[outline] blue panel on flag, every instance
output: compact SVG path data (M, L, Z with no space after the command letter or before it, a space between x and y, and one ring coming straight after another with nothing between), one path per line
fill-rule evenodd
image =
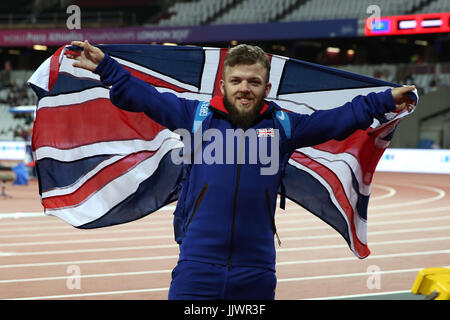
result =
M120 58L140 65L162 74L173 78L184 83L200 87L200 83L204 64L204 49L196 47L174 47L159 45L130 45L126 47L119 45L104 45L99 47L110 54L111 56Z
M96 220L78 227L81 229L89 229L96 228L123 223L139 219L178 199L179 188L176 187L182 172L182 166L173 164L170 153L167 153L161 160L156 171L147 179L140 184L136 192L123 201L119 203L103 216Z
M101 82L96 80L84 79L76 78L68 74L60 73L52 88L51 95L52 96L64 93L80 92L84 90L96 87L102 87L107 88Z
M286 194L288 198L308 210L312 212L318 217L325 221L331 222L332 227L334 228L349 242L348 226L342 214L338 210L335 205L331 200L329 193L321 183L311 175L305 171L296 169L295 167L290 164L286 165L286 174L284 179L284 183L286 188Z
M101 162L112 156L109 155L100 155L95 157L85 158L77 161L69 162L63 162L48 158L41 159L38 163L38 167L40 174L40 178L41 188L43 192L56 188L66 187L73 184L81 177L94 168Z
M337 70L293 59L286 62L284 73L279 89L278 94L283 94L320 91L347 89L348 88L361 88L379 86L398 86L398 85L384 81Z

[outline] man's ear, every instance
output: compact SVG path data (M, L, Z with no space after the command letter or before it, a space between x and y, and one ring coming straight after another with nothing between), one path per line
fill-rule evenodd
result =
M264 97L265 98L269 95L272 85L269 81L266 85L266 87Z
M222 78L219 82L220 90L223 96L224 94L225 96L225 88L224 90L225 83L223 79Z

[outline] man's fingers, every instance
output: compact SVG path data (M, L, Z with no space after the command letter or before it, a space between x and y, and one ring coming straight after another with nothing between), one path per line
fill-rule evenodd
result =
M85 40L83 41L72 41L71 44L73 46L77 46L81 47L85 50L89 50L92 49L92 48L91 44L87 41L89 40Z
M417 88L413 85L409 85L411 86L405 86L393 88L391 91L393 97L396 104L400 104L405 102L409 104L413 104L415 105L416 103L413 98L411 98L408 94L416 89Z
M402 94L406 94L406 93L414 91L417 88L414 86L404 86L396 88L398 92Z
M66 54L65 56L70 59L79 60L77 61L81 60L81 56L80 55Z
M85 42L81 41L72 41L71 44L73 46L79 46L84 48L85 44Z

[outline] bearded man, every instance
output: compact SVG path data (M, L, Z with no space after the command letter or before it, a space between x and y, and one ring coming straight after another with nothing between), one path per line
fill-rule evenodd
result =
M69 58L75 59L74 66L89 70L99 75L104 85L111 86L110 99L116 107L135 112L143 112L155 121L171 130L184 129L191 132L200 106L207 106L208 115L201 123L199 130L214 129L225 137L229 130L255 131L259 133L264 132L264 139L257 138L255 147L243 138L236 144L223 144L220 150L229 161L225 163L194 163L189 165L175 211L175 228L179 228L176 240L180 245L179 260L173 271L168 299L225 299L274 300L276 287L274 235L277 235L274 217L278 190L282 181L283 170L291 154L298 148L316 145L332 139L343 140L357 130L369 128L374 118L381 118L387 112L399 112L406 108L410 110L412 101L407 94L414 90L415 86L401 87L357 97L340 107L329 110L317 111L310 115L294 113L285 114L277 104L265 100L272 88L269 79L270 63L266 54L261 48L243 44L230 49L224 61L223 78L220 82L221 96L214 97L208 102L180 98L171 93L160 93L152 86L134 77L116 61L88 42L74 41L71 45L83 47L80 56L68 54ZM252 156L248 151L257 152L261 148L267 148L267 142L276 138L276 149L269 152L279 157L279 168L270 174L262 174L263 161L248 161ZM281 119L288 119L289 134L282 128ZM199 146L204 150L211 142L206 141Z

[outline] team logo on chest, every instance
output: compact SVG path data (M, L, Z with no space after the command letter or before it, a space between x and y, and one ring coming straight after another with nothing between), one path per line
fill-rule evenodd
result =
M274 137L274 129L272 128L264 128L260 129L256 129L257 137Z

